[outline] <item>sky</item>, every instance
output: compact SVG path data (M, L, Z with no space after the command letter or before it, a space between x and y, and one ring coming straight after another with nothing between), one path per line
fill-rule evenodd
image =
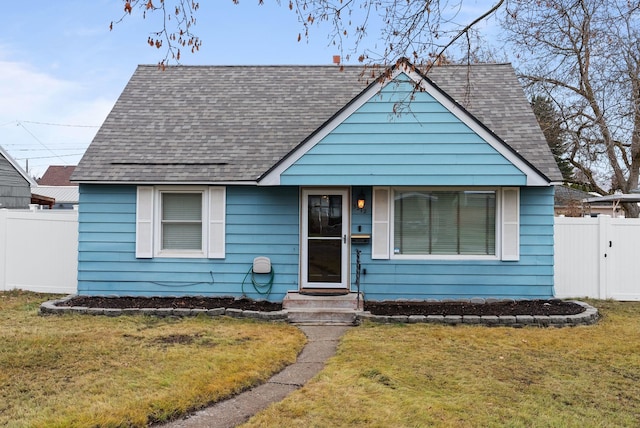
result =
M40 178L49 165L76 165L109 112L138 64L156 64L164 58L165 50L148 47L146 41L151 32L158 29L158 17L153 15L144 20L139 16L128 17L109 30L110 23L118 20L124 14L123 0L32 0L28 2L13 1L3 3L0 18L0 145L33 177ZM301 27L294 12L290 11L285 0L281 6L275 1L266 0L264 5L258 6L258 0L241 0L237 6L230 0L201 0L194 31L203 41L201 50L197 54L183 53L180 63L184 65L260 65L289 64L304 65L331 64L333 55L340 54L334 46L329 45L326 29L313 27L309 40L297 41ZM465 16L471 16L490 7L491 2L484 0L465 0ZM372 35L371 44L378 42ZM375 27L369 31L375 35Z

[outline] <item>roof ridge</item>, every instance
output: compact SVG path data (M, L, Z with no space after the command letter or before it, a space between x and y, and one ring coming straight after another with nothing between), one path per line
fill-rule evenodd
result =
M339 69L342 65L330 64L247 64L243 65L235 64L181 64L179 65L168 65L164 67L168 69L193 68L292 68L296 67L301 68L332 68ZM508 62L501 62L499 63L484 63L462 64L447 64L434 66L430 69L466 67L501 66L513 66ZM355 68L376 67L382 69L387 69L395 64L387 65L373 65L351 64L345 64L341 67L350 68ZM152 68L159 68L158 64L138 64L137 67ZM422 65L415 64L418 68Z

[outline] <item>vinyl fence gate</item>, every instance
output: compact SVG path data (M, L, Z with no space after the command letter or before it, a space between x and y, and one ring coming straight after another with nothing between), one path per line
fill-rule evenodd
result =
M604 215L593 218L570 218L556 217L554 230L555 242L555 295L560 298L573 297L588 297L600 299L610 299L628 301L640 301L640 219L614 218Z

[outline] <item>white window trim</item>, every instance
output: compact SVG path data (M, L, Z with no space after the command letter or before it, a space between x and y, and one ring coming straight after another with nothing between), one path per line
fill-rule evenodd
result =
M159 186L154 189L156 194L154 208L154 257L161 257L192 258L205 258L206 254L208 230L208 194L206 187L198 186L187 186L183 187L169 186ZM162 193L183 193L200 194L202 199L201 208L201 246L200 250L190 250L162 249Z
M441 187L393 187L389 194L389 208L390 212L389 223L389 236L388 238L389 258L393 260L486 260L490 261L501 260L502 226L501 228L502 218L502 193L499 187L483 187L479 188L469 187L450 187L445 188ZM464 191L468 190L489 191L495 192L496 199L495 238L495 254L491 255L440 255L436 254L412 255L395 254L394 252L395 220L395 204L391 202L395 201L395 194L397 190L406 191Z
M225 231L226 187L192 186L139 186L137 191L136 208L136 258L225 258ZM169 250L161 248L161 235L162 231L161 218L161 193L198 193L202 195L202 212L201 216L202 226L202 248L198 250Z

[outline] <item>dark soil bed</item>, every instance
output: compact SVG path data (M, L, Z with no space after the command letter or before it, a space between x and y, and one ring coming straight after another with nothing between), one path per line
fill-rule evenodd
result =
M377 315L575 315L584 311L583 307L575 303L553 299L551 300L524 300L483 303L451 302L429 302L399 301L365 302L365 310ZM282 304L271 302L246 299L203 297L108 297L76 296L57 305L66 307L77 306L99 308L199 308L203 309L228 308L269 312L282 310Z
M485 303L450 302L371 302L365 303L365 309L376 315L475 315L481 316L490 315L572 315L584 312L585 308L576 303L557 300L519 300L515 301L505 301Z
M66 307L75 306L98 308L112 308L116 309L133 308L178 308L205 309L228 308L269 312L274 311L278 311L282 309L282 304L265 301L258 301L244 298L240 299L236 299L231 297L227 298L200 297L196 296L178 297L105 297L83 296L76 296L68 300L57 305Z

